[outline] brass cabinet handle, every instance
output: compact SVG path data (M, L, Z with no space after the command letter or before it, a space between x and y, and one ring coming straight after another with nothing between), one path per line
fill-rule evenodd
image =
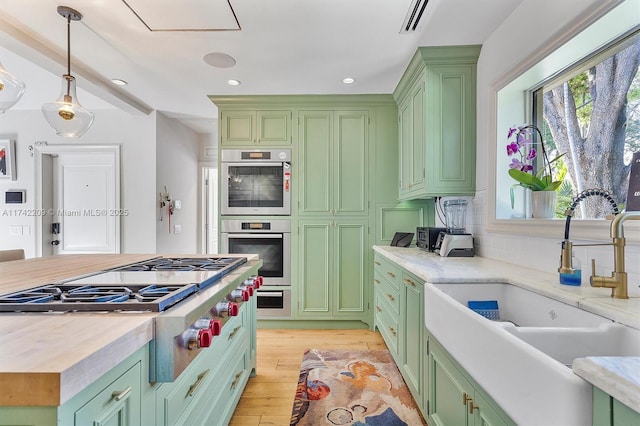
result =
M394 273L390 272L387 272L387 273L391 278L395 278L396 277Z
M473 415L473 411L476 409L479 409L480 407L476 405L475 406L472 400L471 400L469 404L469 414L472 415Z
M235 337L236 333L243 327L239 326L236 326L233 331L232 331L228 337L228 340L230 340Z
M190 387L187 393L189 397L193 396L201 385L205 378L206 378L210 371L210 369L207 369L199 375L198 374L196 382L192 385Z
M232 383L231 382L230 390L234 390L236 388L240 378L241 378L243 372L241 370L240 372L236 374L234 379Z
M395 299L391 294L387 294L387 298L388 297L390 301L394 301Z
M378 312L382 312L382 308L381 307L376 305L376 308Z
M112 392L112 396L115 401L119 401L126 397L132 391L132 387L130 386L128 387L122 391L116 391Z
M396 332L395 329L389 326L390 327L388 327L390 331L394 337L396 336Z
M380 284L380 281L378 279L374 279L374 281L376 284Z
M378 261L374 261L374 262L377 266L381 266L381 263Z
M472 401L472 398L465 392L463 392L463 399L462 404L466 406L468 401Z
M413 287L415 287L415 283L410 279L406 278L405 277L404 282L407 284Z

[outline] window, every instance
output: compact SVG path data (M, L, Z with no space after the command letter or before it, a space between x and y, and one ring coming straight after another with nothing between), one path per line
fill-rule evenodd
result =
M563 162L558 162L559 171L567 172L566 185L560 189L565 196L559 196L561 204L556 211L556 219L530 220L531 214L530 197L522 187L515 187L513 208L510 193L515 181L508 173L511 160L506 151L508 129L515 125L534 124L544 133L545 147L549 141L550 158L562 149L562 141L553 140L552 127L545 121L544 100L545 94L573 79L585 72L599 64L637 42L640 35L640 21L638 13L639 0L625 0L606 10L598 18L594 15L576 25L570 24L566 33L559 33L556 38L557 43L550 43L540 47L540 51L531 51L496 80L490 90L495 96L488 95L490 123L487 130L492 139L488 147L490 168L488 172L489 185L487 193L488 210L487 231L494 232L555 238L563 235L565 224L564 209L578 192L568 168L572 166L568 158ZM594 219L597 214L582 218L581 211L576 211L571 227L572 238L592 241L599 240L608 241L611 220ZM638 151L638 70L625 93L627 97L627 123L625 131L625 152ZM583 107L578 122L582 139L596 132L596 124L587 109ZM626 237L628 242L640 242L640 221L626 222ZM618 173L619 181L617 191L627 191L626 173ZM574 96L579 105L593 103L588 97ZM585 174L591 170L588 166L580 170ZM616 202L623 204L626 194ZM582 189L593 183L587 182ZM625 166L629 164L625 158Z
M597 188L609 192L622 209L626 200L632 153L640 150L640 74L638 66L640 62L640 30L631 34L610 44L587 58L568 68L533 92L532 99L533 120L542 131L550 159L564 153L561 158L553 164L555 176L564 176L563 184L558 190L558 203L555 217L564 217L564 212L571 204L576 195L587 189ZM577 207L574 218L602 218L611 213L611 204L604 197L587 197Z

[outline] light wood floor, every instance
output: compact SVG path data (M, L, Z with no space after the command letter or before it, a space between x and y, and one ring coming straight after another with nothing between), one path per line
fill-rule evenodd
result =
M229 426L262 426L267 425L288 426L303 354L306 348L331 349L386 349L385 343L379 333L366 330L298 330L258 329L257 334L257 377L250 378Z

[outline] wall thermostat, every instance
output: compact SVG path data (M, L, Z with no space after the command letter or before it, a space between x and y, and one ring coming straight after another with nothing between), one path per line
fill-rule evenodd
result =
M21 204L26 202L26 190L9 190L5 192L5 203L8 204Z

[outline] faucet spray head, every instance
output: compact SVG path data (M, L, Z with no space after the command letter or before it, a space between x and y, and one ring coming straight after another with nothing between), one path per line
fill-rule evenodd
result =
M560 262L560 266L558 269L558 273L568 274L572 274L576 271L573 268L572 261L573 243L569 240L563 240L562 245Z

